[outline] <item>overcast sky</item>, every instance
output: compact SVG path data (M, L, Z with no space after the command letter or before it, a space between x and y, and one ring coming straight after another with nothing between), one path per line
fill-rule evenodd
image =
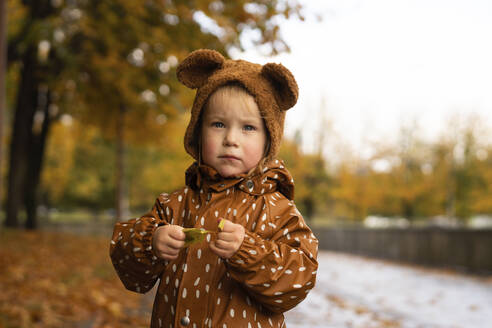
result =
M333 139L346 143L357 152L370 153L369 142L379 140L395 141L400 125L416 120L420 127L419 134L428 139L436 139L446 126L445 122L454 114L460 113L464 117L472 113L480 114L482 122L492 128L492 0L305 0L307 22L292 20L284 22L281 27L284 38L291 47L291 53L271 58L262 57L257 50L251 49L243 53L230 55L261 63L281 62L294 73L300 88L299 102L287 115L286 133L291 136L297 128L302 128L305 150L312 150L313 138L321 124L320 111L331 125ZM322 22L316 22L313 13L320 13L323 18Z

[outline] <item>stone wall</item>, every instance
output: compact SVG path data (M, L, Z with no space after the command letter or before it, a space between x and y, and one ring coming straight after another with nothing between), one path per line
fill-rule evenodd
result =
M361 228L321 228L313 229L320 242L320 249L343 252L374 257L430 266L445 267L477 273L492 274L492 229L485 230L427 228L389 229L370 229L359 227Z

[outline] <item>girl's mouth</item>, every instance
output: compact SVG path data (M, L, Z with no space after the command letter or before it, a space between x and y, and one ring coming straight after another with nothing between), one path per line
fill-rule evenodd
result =
M223 155L225 156L220 156L221 159L232 160L240 160L239 158L231 155Z

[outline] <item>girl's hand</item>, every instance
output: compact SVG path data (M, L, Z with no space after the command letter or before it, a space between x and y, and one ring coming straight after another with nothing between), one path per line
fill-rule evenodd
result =
M181 226L173 225L166 225L157 228L154 233L152 243L153 248L155 253L157 257L167 260L173 260L177 258L180 250L184 245L185 235L183 231Z
M243 241L245 234L245 230L243 226L238 224L235 224L228 220L224 220L224 225L221 231L217 233L217 239L209 244L211 249L214 253L220 257L227 259L233 256L240 247Z

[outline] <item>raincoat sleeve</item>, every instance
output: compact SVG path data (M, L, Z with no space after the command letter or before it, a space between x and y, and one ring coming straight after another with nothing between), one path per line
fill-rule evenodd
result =
M254 232L247 231L243 242L240 248L227 262L230 275L236 280L241 283L252 297L263 306L276 313L284 312L292 308L302 301L310 290L314 287L318 265L317 260L318 241L304 221L293 203L285 198L278 200L274 207L267 202L266 212L268 221L263 223L272 228L269 236L263 237Z
M152 239L154 231L158 226L168 224L167 220L169 209L164 210L165 204L168 200L166 194L162 194L157 199L151 211L140 218L134 219L124 222L117 222L115 225L112 238L110 244L110 256L114 267L120 279L128 290L134 291L140 293L145 293L151 289L164 269L167 262L156 257L152 249Z

